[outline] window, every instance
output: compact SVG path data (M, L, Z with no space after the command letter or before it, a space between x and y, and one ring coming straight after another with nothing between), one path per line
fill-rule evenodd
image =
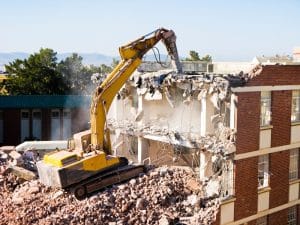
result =
M225 199L233 195L234 193L234 177L233 173L234 167L233 163L231 160L227 160L225 163L225 164L222 171L223 171L222 178L222 184L221 195L223 199Z
M289 173L289 179L291 180L298 179L298 170L299 154L299 149L294 149L290 150L290 156Z
M63 139L67 139L71 137L71 113L70 109L63 109Z
M40 109L34 109L32 112L32 135L34 140L41 140L42 138L42 122L41 124L42 117L42 113Z
M271 92L261 92L261 107L260 124L262 126L267 126L271 124Z
M296 90L298 91L293 91L292 100L292 108L291 121L294 122L300 122L300 90Z
M29 117L30 113L29 115L29 110L23 109L25 110L21 110L21 142L22 142L26 140L30 139L30 132Z
M64 109L63 112L63 117L66 118L71 118L71 114L70 110Z
M297 207L295 206L290 208L289 207L288 214L288 225L297 225Z
M41 119L41 111L39 110L34 110L32 114L33 119Z
M60 111L58 110L53 110L52 113L52 118L59 118L60 116Z
M270 186L269 185L269 156L267 155L261 155L263 156L259 156L258 161L258 188L262 188Z
M21 118L24 119L29 119L29 111L27 111L23 110L21 113Z
M60 114L60 110L58 109L53 109L51 112L51 140L60 140L61 138L61 127Z
M257 221L256 225L267 225L267 216L263 216L265 217L261 217L257 219Z

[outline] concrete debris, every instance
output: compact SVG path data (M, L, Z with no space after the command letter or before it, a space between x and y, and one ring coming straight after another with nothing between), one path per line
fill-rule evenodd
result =
M36 160L30 157L33 154L27 154L30 152L26 151L25 151L24 155L22 152L17 152L14 147L10 146L10 148L3 148L0 152L0 174L4 174L6 175L9 173L14 175L18 177L23 180L32 180L37 178L37 175L35 171L34 172L35 164Z
M129 182L114 186L81 201L76 200L73 196L63 191L46 187L41 184L36 180L21 183L19 179L11 174L0 175L0 194L1 207L0 211L1 219L0 224L16 225L21 224L89 224L189 224L212 224L214 221L218 212L220 202L218 197L206 197L203 193L202 187L195 192L186 185L189 180L197 179L194 174L182 169L169 167L155 168L149 172L129 181Z
M161 140L174 145L181 145L192 148L200 149L204 149L213 153L225 155L230 154L235 151L235 131L229 128L220 125L216 131L216 135L210 135L202 136L198 134L184 133L180 133L177 131L169 130L166 128L157 125L153 125L152 123L140 125L132 121L116 121L112 119L109 119L108 122L109 127L113 130L120 130L124 134L140 136L145 136L150 135L159 136ZM228 151L227 147L230 147L230 152Z
M137 72L133 75L133 83L130 84L132 81L128 81L128 83L136 88L139 95L145 95L145 99L149 97L149 93L152 97L154 92L160 91L160 93L165 93L165 95L170 96L166 88L176 87L180 89L184 90L183 97L191 96L195 95L198 96L198 100L202 96L207 94L203 90L209 90L207 93L211 95L214 94L214 100L219 99L222 101L226 100L230 95L230 87L243 86L250 75L251 74L243 74L243 73L232 75L234 74L207 74L205 73L189 75L185 74L177 74L173 71L167 70L168 71L162 70L161 71L144 73L145 72Z
M37 175L33 172L22 167L10 165L7 170L7 172L9 172L13 174L22 179L27 180L32 180L37 178Z
M146 117L140 118L139 123L129 118L117 120L111 119L108 120L108 126L113 130L121 132L124 136L139 137L166 144L172 147L174 151L173 162L178 162L179 155L194 151L199 152L191 157L199 159L196 163L200 170L201 181L203 182L205 196L208 198L219 196L221 192L221 185L223 166L228 160L232 160L232 156L236 149L235 143L236 139L236 134L235 130L229 127L231 118L229 112L231 110L232 98L231 87L238 87L243 86L252 74L239 73L234 75L230 74L210 74L206 73L196 74L177 74L172 71L158 71L145 73L140 71L135 73L132 80L127 83L128 92L130 97L130 93L136 93L145 100L165 100L173 110L175 112L183 113L185 109L190 110L192 116L193 111L192 106L199 107L199 118L201 115L201 126L197 120L195 124L191 124L195 121L189 120L190 125L183 128L182 123L179 129L173 124L170 126L167 113L160 113L159 110L165 110L163 105L158 106L158 113L153 113L150 118ZM208 152L207 159L204 160L207 164L200 163L200 152ZM211 116L211 124L207 125L202 133L202 122ZM191 181L188 184L194 192L198 187L197 182ZM145 103L145 111L154 112L155 109L150 110L147 108L150 103ZM177 125L177 116L169 120L173 122ZM166 222L166 219L162 217L161 220ZM168 190L167 193L172 193L172 190ZM193 218L188 216L189 220L193 220Z
M16 150L15 146L1 146L0 148L0 152L2 152L8 154L11 152Z
M0 160L3 161L7 161L8 157L8 154L4 152L0 152Z
M151 94L151 92L146 93L145 96L145 100L151 101L152 100L162 100L162 95L159 90L154 90Z
M10 159L10 164L16 166L18 166L23 164L23 159L21 154L16 151L12 151L9 153Z
M263 68L261 64L256 65L252 70L251 70L246 78L246 80L252 79L253 78L259 74L260 74Z
M208 181L205 187L205 189L206 197L211 198L209 197L214 197L219 195L221 187L220 182L218 179L212 179Z
M189 180L188 179L186 186L187 184L187 188L194 192L196 192L200 190L201 190L201 188L200 184L196 179L192 178Z
M142 109L141 111L137 111L139 112L137 113L134 120L137 122L138 122L142 119L144 115L144 111Z

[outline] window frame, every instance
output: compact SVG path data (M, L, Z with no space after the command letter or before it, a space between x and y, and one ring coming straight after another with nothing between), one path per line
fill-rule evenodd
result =
M262 189L268 187L269 187L269 155L267 154L265 155L258 156L258 189Z
M37 119L41 120L42 118L42 113L41 109L33 109L32 112L32 119ZM36 115L40 114L39 115L39 116Z
M256 225L267 225L268 223L267 218L268 220L267 216L265 216L258 218L256 221Z
M297 206L292 206L294 207L290 207L288 210L287 223L289 225L297 225Z
M51 120L52 118L59 119L60 119L61 115L61 113L59 109L52 109L51 112Z
M292 92L292 96L291 111L291 122L294 123L300 122L300 90L295 90Z
M22 109L21 112L21 119L24 119L29 120L30 118L30 110L26 109Z
M289 172L289 179L290 181L294 180L299 179L299 149L297 148L295 149L288 150L290 151Z
M271 108L272 102L271 104L272 92L270 91L263 91L261 92L260 109L260 125L261 127L270 126L272 121L272 115Z
M222 171L223 171L222 176L222 183L221 192L221 196L223 200L228 198L234 195L234 164L232 160L226 160L226 162L224 163Z
M70 119L71 119L71 110L72 109L64 108L62 113L63 115L62 114L63 118Z

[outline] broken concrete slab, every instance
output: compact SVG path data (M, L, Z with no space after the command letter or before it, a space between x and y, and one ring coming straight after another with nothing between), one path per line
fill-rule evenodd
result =
M9 166L7 172L9 172L15 175L20 178L24 179L25 180L33 180L37 178L37 175L33 172L24 168L17 166Z
M1 146L0 149L0 151L8 154L11 152L16 150L15 146Z

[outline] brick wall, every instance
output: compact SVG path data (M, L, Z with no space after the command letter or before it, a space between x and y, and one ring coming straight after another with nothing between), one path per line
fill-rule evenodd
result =
M4 109L3 112L3 127L4 135L3 140L4 142L0 145L16 145L20 144L21 140L21 116L20 109ZM73 134L84 130L89 129L88 119L89 117L89 109L85 110L85 109L76 108L71 110L71 133ZM41 109L42 116L41 120L42 132L42 140L50 140L51 136L51 109ZM30 133L32 133L32 111L30 108L29 113L30 120L29 123L30 129Z
M297 219L299 225L300 223L300 205L298 205L297 208Z
M193 166L197 166L197 165L193 159L193 155L197 152L193 149L183 149L185 148L179 149L175 149L173 145L167 143L145 139L148 143L148 150L150 159L153 164L158 165L188 166L192 167ZM175 161L173 160L176 159Z
M260 108L260 92L249 92L247 93L237 93L238 98L237 117L237 130L236 153L239 154L247 152L254 151L259 149L259 134L260 130L259 126ZM257 213L257 169L258 157L253 157L248 159L240 160L236 162L236 184L235 221ZM290 129L291 101L292 91L274 91L272 94L272 134L271 145L272 147L290 144ZM288 202L289 182L289 150L281 152L270 154L270 185L271 189L270 196L270 209ZM286 85L300 85L300 66L265 66L260 74L248 82L245 86L263 86ZM283 210L269 216L269 224L287 224L287 210ZM300 215L297 216L300 220Z
M51 118L51 110L47 109L42 109L42 140L50 140Z
M279 146L286 145L290 144L291 122L290 123L291 117L291 101L292 91L272 91L272 124L273 126L272 131L271 146L274 147ZM280 205L284 204L288 202L289 189L289 150L281 152L270 154L270 166L269 168L271 176L270 177L270 185L271 189L270 196L270 208L276 207Z
M289 190L289 151L284 151L282 152L270 154L270 165L269 169L270 173L270 185L271 189L270 194L270 208L273 208L286 203L288 202Z
M238 93L237 96L238 102L237 109L237 129L236 152L238 154L244 153L257 150L259 146L260 118L260 92L252 92L250 93ZM257 213L257 202L258 194L257 196L258 178L257 180L258 172L258 158L257 157L236 161L235 174L235 195L236 199L235 204L235 221L252 215Z
M21 123L20 110L16 109L8 109L3 111L4 123L3 127L4 133L4 141L3 145L16 145L20 143L21 136L20 138L21 130Z
M292 95L292 91L272 91L272 104L271 102L272 108L271 107L272 115L272 135L271 146L274 147L279 146L286 145L290 144L291 126L291 107Z
M258 75L249 81L247 82L246 86L261 86L265 85L269 86L278 85L300 85L300 66L298 65L285 65L287 66L279 65L267 65L269 66L264 66L262 72Z
M257 193L258 181L257 177L258 169L258 157L253 157L251 158L242 160L238 160L236 163L235 186L235 195L236 199L235 204L235 212L234 219L237 220L253 215L257 213L257 201L258 197Z
M246 224L248 225L257 225L257 221L255 220L253 221L251 221Z
M213 225L220 225L220 210L219 210L216 216L216 220L211 224Z
M274 213L268 216L268 225L283 225L287 224L287 221L288 209L284 209L286 210L282 210L276 213Z
M237 126L236 153L238 154L258 150L259 146L260 119L260 92L251 92L247 93L238 93L237 96L238 102L237 109Z

